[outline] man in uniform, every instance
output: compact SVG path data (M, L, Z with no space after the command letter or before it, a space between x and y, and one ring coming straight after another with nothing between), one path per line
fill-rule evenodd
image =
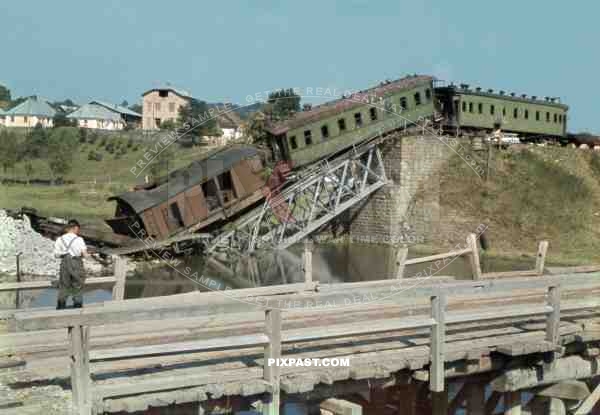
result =
M57 309L65 309L68 296L72 296L73 300L73 308L81 308L83 303L82 289L83 289L85 278L82 258L89 255L83 238L79 236L80 228L80 224L75 220L70 220L65 229L65 233L55 241L54 253L56 257L61 259L58 285L59 289L57 305Z

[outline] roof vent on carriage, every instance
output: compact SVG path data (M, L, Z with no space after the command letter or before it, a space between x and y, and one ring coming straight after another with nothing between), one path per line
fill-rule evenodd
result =
M521 96L524 100L525 99L527 98L527 94L521 94Z
M469 90L469 84L461 83L463 84L460 84L461 89L465 90Z
M312 104L310 103L304 103L303 106L303 111L311 111L312 109Z
M500 95L505 95L505 91L501 90L500 89L500 93L499 91Z
M491 89L489 89L486 91L490 94L493 94L494 92L494 90L490 88Z

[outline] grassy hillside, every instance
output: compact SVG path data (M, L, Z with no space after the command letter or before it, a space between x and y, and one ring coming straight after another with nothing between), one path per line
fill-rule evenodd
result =
M143 177L137 178L130 171L149 149L154 148L152 143L129 140L126 135L109 137L89 137L74 149L72 169L64 178L68 185L56 186L13 184L0 184L0 208L17 209L23 206L36 208L42 213L54 216L80 218L85 221L98 224L114 213L114 202L105 201L109 196L125 191L143 180ZM48 180L52 177L47 162L42 159L36 159L31 162L32 171L28 177L25 162L18 163L14 168L0 174L1 179L34 180ZM199 158L208 151L210 147L197 147L185 148L173 143L173 154L169 161L169 170L182 167Z
M488 233L493 251L517 255L535 252L538 240L549 240L551 258L569 262L600 262L600 156L594 152L560 147L524 147L496 152L491 164L491 174L487 182L474 175L467 165L457 157L450 160L449 167L441 185L441 207L443 214L442 220L448 221L459 230L468 226L474 229L480 223L489 224Z

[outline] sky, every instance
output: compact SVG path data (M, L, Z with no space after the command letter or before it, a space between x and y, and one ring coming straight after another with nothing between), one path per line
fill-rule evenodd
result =
M395 79L412 73L429 74L446 81L540 96L557 96L570 106L569 130L600 132L599 94L596 79L600 65L600 28L597 18L600 13L600 2L577 0L571 2L507 0L497 2L462 0L371 0L233 1L77 0L47 1L20 0L0 2L0 82L11 89L13 96L39 95L52 100L72 99L81 104L93 99L137 103L145 90L167 83L191 92L193 96L210 102L227 101L245 104L248 96L282 87L364 89L384 79Z

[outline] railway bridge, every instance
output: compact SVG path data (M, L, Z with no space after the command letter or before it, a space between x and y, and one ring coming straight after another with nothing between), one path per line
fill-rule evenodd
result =
M17 310L6 317L7 332L0 335L2 400L0 414L78 413L135 413L178 404L189 405L198 413L252 409L276 415L284 405L294 402L333 413L455 414L462 409L471 414L565 413L586 414L596 405L600 389L596 384L600 370L600 273L577 269L563 269L554 274L525 273L479 274L475 280L459 281L449 277L402 279L322 285L309 280L298 284L104 302L76 310ZM347 359L350 366L296 365L316 358ZM269 359L287 359L287 366L268 365Z

